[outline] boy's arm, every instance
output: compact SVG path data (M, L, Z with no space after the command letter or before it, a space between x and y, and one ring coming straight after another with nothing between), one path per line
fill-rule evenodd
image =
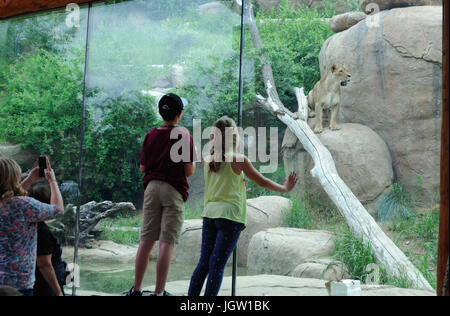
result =
M140 167L140 171L145 174L146 173L145 166L141 164Z

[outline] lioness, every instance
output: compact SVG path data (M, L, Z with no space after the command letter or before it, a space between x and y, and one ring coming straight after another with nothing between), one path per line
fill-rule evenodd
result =
M345 87L350 80L351 75L346 70L344 65L339 67L335 63L331 68L331 69L314 87L308 94L308 103L311 110L309 117L317 116L314 132L319 133L323 132L322 118L323 114L323 110L331 110L330 129L333 130L339 130L340 128L336 122L341 102L341 86Z

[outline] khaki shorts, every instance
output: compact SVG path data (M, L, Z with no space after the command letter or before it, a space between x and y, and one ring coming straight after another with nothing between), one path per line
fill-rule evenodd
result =
M166 182L158 180L151 180L148 184L144 194L143 218L140 233L140 241L155 241L159 240L168 243L177 243L180 235L184 219L184 201L182 195L172 186Z

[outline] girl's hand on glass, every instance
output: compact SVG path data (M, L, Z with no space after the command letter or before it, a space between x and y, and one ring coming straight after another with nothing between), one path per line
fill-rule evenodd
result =
M291 172L288 177L288 178L283 180L283 184L286 190L286 193L291 191L294 188L298 181L297 176L295 172Z

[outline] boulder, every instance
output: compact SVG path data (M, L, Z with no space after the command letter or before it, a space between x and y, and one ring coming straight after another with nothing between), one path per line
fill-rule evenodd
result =
M333 131L327 128L317 136L330 152L334 160L339 175L356 196L363 204L372 206L373 202L382 196L387 189L392 185L394 177L390 152L384 140L370 128L359 124L346 123L341 125L341 130ZM291 131L287 129L283 143L283 155L285 170L295 171L299 179L298 189L294 193L300 197L306 194L320 197L322 199L329 199L317 178L312 177L311 170L314 166L314 162ZM374 214L376 210L371 207L368 212ZM314 120L310 120L312 126Z
M292 208L292 202L286 198L278 196L263 196L256 198L247 200L247 227L241 234L238 246L238 265L245 267L247 266L248 249L250 241L255 234L266 229L278 227L282 226L284 216L290 212Z
M380 11L395 8L415 6L442 6L442 0L359 0L360 6L363 12L368 13L366 14L372 13L376 13Z
M305 262L310 258L324 257L330 255L333 251L334 244L332 240L332 234L326 231L297 229L293 228L271 228L254 235L250 242L248 252L248 270L254 273L261 273L281 275L290 275L295 269L299 265Z
M238 245L238 265L246 268L247 264L248 247L251 239L255 234L268 228L277 227L281 226L283 221L284 215L292 209L292 205L290 200L286 198L277 196L264 196L247 200L247 227L242 233ZM182 232L180 237L179 244L175 246L173 262L178 263L183 263L196 265L200 257L202 236L202 219L195 219L193 220L185 220L183 225Z
M0 157L4 157L9 158L14 160L24 169L31 169L37 166L38 159L38 155L36 155L29 151L24 149L21 144L7 144L9 143L4 144L0 143Z
M134 263L135 261L136 255L138 248L137 246L131 246L119 244L115 243L111 241L101 240L103 241L95 241L93 244L94 247L89 249L87 248L78 248L78 260L85 262L95 262L97 261L107 263ZM63 248L63 257L69 262L73 258L74 250L72 246L67 246Z
M182 231L180 236L179 243L175 247L172 262L179 263L183 263L192 265L196 265L198 262L200 257L202 237L202 219L195 219L193 220L184 220ZM156 257L158 251L154 251Z
M352 75L351 81L341 93L341 121L357 123L370 127L386 142L391 152L396 179L407 193L425 192L425 196L430 196L439 187L439 179L442 91L442 7L434 6L424 6L393 9L369 16L354 27L334 35L324 43L319 58L321 74L324 75L334 63L343 64Z
M342 263L334 261L333 259L317 259L315 260L308 260L304 263L297 266L291 274L291 276L301 278L307 278L327 280L339 280L344 279L350 276L344 272L343 265Z
M341 14L335 16L329 20L329 24L333 32L337 33L345 30L355 25L359 22L365 19L368 16L364 13L362 12L349 12Z

